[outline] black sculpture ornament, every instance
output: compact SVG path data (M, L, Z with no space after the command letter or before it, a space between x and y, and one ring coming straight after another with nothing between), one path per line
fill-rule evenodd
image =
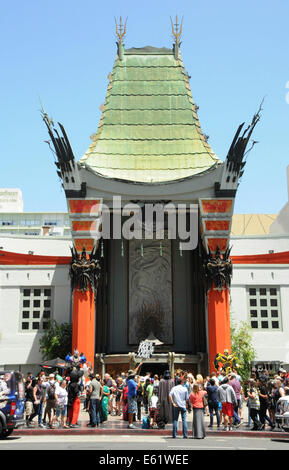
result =
M70 270L69 272L71 280L71 286L72 290L76 289L76 288L82 292L86 292L90 286L94 293L96 293L100 276L100 271L101 269L100 264L96 256L97 247L95 245L88 258L86 251L84 246L82 252L80 256L74 246L71 248L72 258L70 265Z
M232 274L232 263L230 258L230 254L231 248L226 250L222 256L218 245L214 257L210 250L208 255L203 249L203 268L207 291L214 285L214 288L218 290L222 290L230 287Z

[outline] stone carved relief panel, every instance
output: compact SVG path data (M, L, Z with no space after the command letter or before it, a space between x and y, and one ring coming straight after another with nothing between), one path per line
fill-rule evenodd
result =
M148 336L151 332L165 344L173 344L174 340L173 335L173 312L172 289L172 255L171 240L162 240L162 248L160 248L160 240L130 240L129 245L128 294L129 298L128 327L128 340L129 344L137 344ZM142 257L141 242L143 245L143 255Z

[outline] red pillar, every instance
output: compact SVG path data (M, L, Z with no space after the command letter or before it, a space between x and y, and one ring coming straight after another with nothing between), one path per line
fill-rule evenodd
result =
M223 353L225 348L231 352L231 343L230 320L229 297L229 288L220 291L216 290L212 286L208 293L208 336L209 358L209 372L215 371L214 360L217 353Z
M89 288L85 293L75 288L73 295L73 311L72 334L72 352L76 349L84 354L87 360L91 362L93 368L94 368L95 348L95 313L94 292Z

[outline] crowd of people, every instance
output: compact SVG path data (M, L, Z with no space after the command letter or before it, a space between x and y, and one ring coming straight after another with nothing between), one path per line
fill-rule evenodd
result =
M206 435L204 416L206 413L211 418L208 427L213 427L215 415L217 427L227 431L238 428L241 424L243 419L243 408L245 403L248 408L248 425L252 431L265 430L267 423L272 431L278 424L275 419L276 409L279 398L289 394L289 375L284 369L280 369L276 375L271 379L266 369L260 375L256 370L252 370L250 378L243 383L242 379L235 368L227 374L213 372L210 376L203 379L202 375L197 375L196 380L191 374L185 373L178 378L170 393L171 402L174 406L173 437L176 436L178 414L182 412L183 432L184 439L187 435L186 412L193 409L193 436L197 439L203 439Z
M266 370L259 374L253 370L250 379L244 382L236 370L230 371L227 375L220 372L212 372L207 378L199 374L195 376L191 372L179 370L171 377L170 372L166 371L160 376L149 373L141 376L138 371L142 363L137 368L113 377L107 372L102 379L99 374L91 374L86 378L76 370L66 377L58 373L52 373L46 376L44 370L35 378L28 372L25 382L25 393L26 397L25 412L27 427L34 426L37 419L39 427L54 427L73 428L79 426L78 422L81 404L83 401L83 408L88 414L88 427L96 427L107 421L109 416L117 416L126 422L129 428L134 429L136 420L140 422L143 428L157 428L162 429L169 423L173 424L173 438L177 435L178 418L181 414L184 439L188 437L187 414L193 412L192 423L193 438L202 439L206 436L205 416L208 415L209 429L216 425L217 429L230 430L238 428L242 424L244 407L248 406L248 426L253 430L265 430L266 426L273 430L278 424L275 419L276 405L279 398L289 394L289 375L283 368L272 378Z

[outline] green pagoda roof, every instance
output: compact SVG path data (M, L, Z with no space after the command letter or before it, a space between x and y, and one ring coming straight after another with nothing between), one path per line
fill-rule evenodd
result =
M201 130L187 75L180 54L176 60L174 50L163 48L159 49L148 46L140 49L135 48L124 50L121 58L117 54L112 72L109 76L109 83L105 102L102 108L102 114L97 132L93 137L92 143L80 161L95 172L105 177L138 182L152 183L173 181L202 173L221 163L211 149Z

